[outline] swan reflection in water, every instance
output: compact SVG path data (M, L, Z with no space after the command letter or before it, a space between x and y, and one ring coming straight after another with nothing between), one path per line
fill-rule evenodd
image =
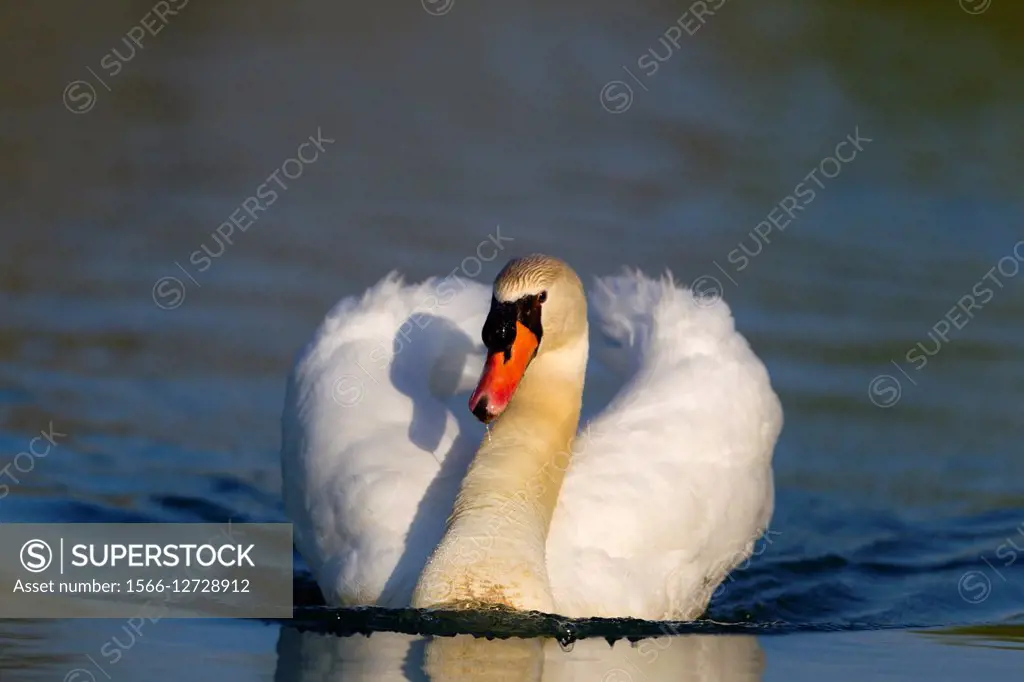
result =
M744 635L690 635L645 639L633 644L622 639L611 645L603 638L579 640L566 651L553 639L484 639L466 635L430 638L388 632L342 637L300 631L284 626L279 634L275 682L352 682L357 681L506 682L760 682L765 659L755 637Z

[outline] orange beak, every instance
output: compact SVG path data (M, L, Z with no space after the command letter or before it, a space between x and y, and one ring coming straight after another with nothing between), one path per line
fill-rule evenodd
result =
M498 417L507 407L529 364L532 360L539 345L536 335L517 320L515 337L510 349L490 352L486 360L481 378L469 401L469 408L480 421L487 423Z

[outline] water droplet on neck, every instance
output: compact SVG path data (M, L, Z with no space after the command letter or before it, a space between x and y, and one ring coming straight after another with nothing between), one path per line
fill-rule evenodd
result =
M485 428L487 436L488 443L490 444L491 442L491 429L490 424L485 424Z

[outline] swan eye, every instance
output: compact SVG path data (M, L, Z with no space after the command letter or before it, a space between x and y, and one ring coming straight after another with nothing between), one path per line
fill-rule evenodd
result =
M540 303L544 303L547 299L547 294L546 290L540 293L538 297L538 302Z

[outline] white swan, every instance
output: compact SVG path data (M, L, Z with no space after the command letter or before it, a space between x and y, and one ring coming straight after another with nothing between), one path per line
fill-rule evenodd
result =
M773 512L772 452L782 424L782 412L765 368L736 330L726 304L697 298L667 278L655 282L638 273L598 279L589 301L607 363L623 372L627 381L611 403L576 436L588 353L587 302L575 271L558 259L537 255L511 261L498 276L492 290L457 277L408 287L389 275L360 298L345 298L331 311L296 362L289 379L282 423L283 495L297 545L331 605L478 607L492 605L578 616L692 619L702 614L714 590L732 568L748 557ZM469 407L492 426L486 436L463 400L480 376Z

